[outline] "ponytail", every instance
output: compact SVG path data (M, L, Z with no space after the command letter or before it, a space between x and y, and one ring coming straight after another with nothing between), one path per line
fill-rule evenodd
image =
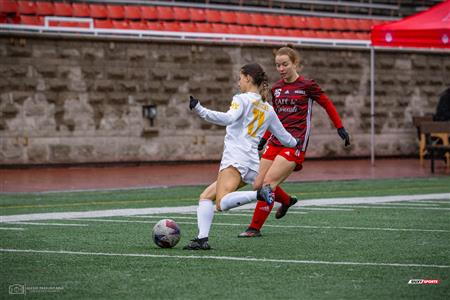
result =
M270 90L268 82L268 78L267 75L263 69L259 64L255 63L251 63L243 66L241 69L242 74L247 75L252 77L253 81L253 82L258 88L259 94L260 94L263 101L267 101L270 97Z

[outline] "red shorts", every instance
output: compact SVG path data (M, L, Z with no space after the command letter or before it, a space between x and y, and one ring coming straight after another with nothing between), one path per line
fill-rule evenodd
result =
M295 162L296 164L294 171L300 171L302 168L302 164L304 161L305 156L305 152L303 152L297 149L293 148L288 148L281 146L271 145L267 145L262 155L262 158L269 160L274 160L276 156L280 155L284 158L289 161Z

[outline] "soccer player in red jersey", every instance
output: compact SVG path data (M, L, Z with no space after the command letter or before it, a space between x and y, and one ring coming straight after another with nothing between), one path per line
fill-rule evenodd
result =
M311 130L312 108L314 101L324 108L336 128L339 135L345 142L345 146L350 145L350 138L334 106L315 81L299 75L297 70L300 64L300 54L290 46L279 48L275 54L275 64L281 79L273 85L271 90L273 106L281 122L288 132L301 141L301 146L296 148L286 148L268 131L262 138L258 148L262 150L267 143L261 159L259 173L254 184L255 190L269 184L275 196L275 201L282 203L275 215L277 219L282 218L287 212L290 206L296 203L297 199L288 195L279 185L289 177L292 172L301 170L307 148ZM250 226L243 232L238 237L256 237L261 236L260 230L274 206L258 200Z

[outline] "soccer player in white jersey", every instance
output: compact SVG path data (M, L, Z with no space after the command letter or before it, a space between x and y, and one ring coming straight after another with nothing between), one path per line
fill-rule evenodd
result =
M224 141L224 149L217 180L206 188L200 196L197 212L197 217L199 233L192 241L182 249L189 250L209 250L208 238L215 211L214 200L218 211L222 211L254 201L261 198L269 204L273 202L272 191L269 184L256 191L248 191L236 192L236 190L247 184L253 184L258 172L259 165L258 144L264 133L269 129L285 147L297 147L298 141L285 130L271 105L265 102L269 94L267 77L260 64L252 63L242 67L239 76L239 86L241 93L234 96L228 112L217 112L203 107L195 97L190 97L190 109L194 111L203 119L214 124L226 126L226 133Z

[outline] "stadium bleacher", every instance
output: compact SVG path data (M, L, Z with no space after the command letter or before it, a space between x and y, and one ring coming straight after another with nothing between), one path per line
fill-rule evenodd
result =
M75 27L85 28L88 23L67 20L55 21L55 17L93 18L94 28L121 30L154 30L158 31L256 35L330 39L346 39L369 40L371 27L389 20L378 16L374 16L374 11L389 10L392 17L392 11L399 11L398 6L390 4L391 2L400 3L409 1L372 1L368 3L356 1L245 1L246 7L241 6L243 1L234 4L230 1L208 1L208 6L201 6L196 2L189 3L173 1L168 4L161 1L95 1L77 2L41 1L0 0L0 23L39 26L44 26L45 17L52 17L52 21L47 24L51 27ZM296 10L307 7L316 11L316 15L306 15L298 14ZM329 10L333 8L334 16L324 16L320 14ZM368 9L366 17L356 14L352 16L352 12L361 13L364 9ZM347 13L340 15L339 12L343 6ZM270 11L274 9L278 9L275 14ZM247 9L253 6L253 11ZM434 1L427 1L432 5Z

